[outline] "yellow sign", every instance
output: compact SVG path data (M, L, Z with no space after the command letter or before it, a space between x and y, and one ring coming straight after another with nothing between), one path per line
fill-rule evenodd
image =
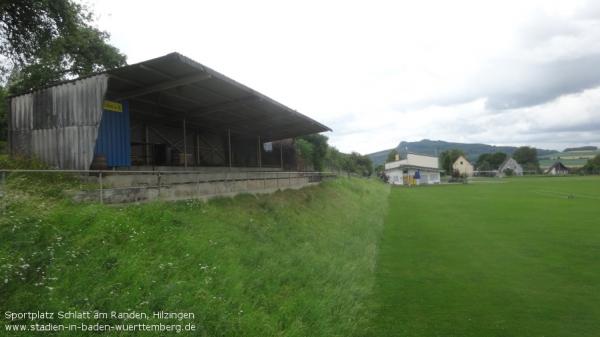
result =
M103 106L104 109L110 111L119 112L123 112L123 105L120 103L112 101L105 100Z

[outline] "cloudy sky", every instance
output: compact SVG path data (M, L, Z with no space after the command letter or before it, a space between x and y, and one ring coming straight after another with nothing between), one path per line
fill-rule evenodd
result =
M527 145L556 149L577 145L600 145L600 3L591 1L441 1L284 1L166 1L86 0L86 4L96 13L98 27L111 33L111 42L127 55L129 64L177 51L265 94L331 127L330 142L341 150L367 153L394 147L402 140L415 141L423 138L502 145Z

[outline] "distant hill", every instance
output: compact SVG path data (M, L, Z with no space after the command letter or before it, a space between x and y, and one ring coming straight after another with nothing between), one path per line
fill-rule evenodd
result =
M543 155L539 155L538 158L540 162L540 167L545 168L550 167L554 162L559 161L564 165L570 168L580 167L584 165L590 159L591 159L597 155L600 155L600 151L595 146L585 146L587 147L576 148L579 150L574 150L559 152ZM582 148L596 148L595 150L582 150Z
M598 150L598 147L594 146L580 146L582 147L566 148L562 151L564 152L568 152L583 151L594 151Z
M511 155L518 148L511 146L498 146L486 144L474 143L459 143L436 140L423 139L423 140L415 142L408 142L402 141L396 148L403 158L405 156L408 148L408 152L422 154L437 156L441 152L450 149L459 149L463 150L470 161L476 161L479 156L484 153L503 152ZM368 155L375 165L384 164L388 154L392 149L376 152ZM558 152L553 150L538 149L538 155L540 156Z

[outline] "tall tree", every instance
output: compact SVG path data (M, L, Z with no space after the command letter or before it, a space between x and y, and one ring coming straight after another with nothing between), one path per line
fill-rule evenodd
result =
M397 157L399 153L398 152L396 149L392 149L388 154L386 161L386 163L396 161L396 155Z
M600 155L597 155L593 158L589 159L582 169L584 173L591 174L600 174Z
M6 140L7 138L7 124L6 107L7 109L6 102L6 91L4 87L5 86L0 85L0 141ZM0 146L0 153L3 151L2 146Z
M476 165L478 169L483 171L496 169L506 160L507 156L504 152L495 152L493 153L487 153L481 154L478 158Z
M326 136L319 134L311 134L297 138L296 142L301 144L304 149L303 157L309 160L313 165L314 169L318 171L322 171L324 163L328 148L328 139ZM303 149L300 149L301 154L302 153Z
M21 0L17 1L0 1L0 67L2 74L2 82L6 82L10 75L9 92L14 93L25 91L54 82L124 65L126 61L125 56L108 43L109 34L92 26L92 13L81 5L70 0Z
M515 150L513 157L517 162L523 166L524 170L531 171L539 171L539 162L537 156L537 149L532 147L526 146L522 146Z
M456 159L461 156L465 156L464 152L462 150L458 149L451 149L442 152L439 157L442 168L446 173L447 174L452 174L453 170L452 166Z

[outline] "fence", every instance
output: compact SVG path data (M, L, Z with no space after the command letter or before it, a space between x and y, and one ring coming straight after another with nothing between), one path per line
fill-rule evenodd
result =
M13 174L68 174L76 176L82 183L87 183L88 189L82 189L65 191L77 201L98 201L102 203L118 203L147 201L156 199L169 200L192 199L196 198L205 199L217 196L230 196L242 193L264 193L287 188L298 188L311 184L318 183L326 179L335 178L337 174L329 172L297 172L275 171L229 171L217 172L195 171L170 171L166 170L156 171L102 170L10 170L2 169L0 173L0 185L4 191L8 177Z

